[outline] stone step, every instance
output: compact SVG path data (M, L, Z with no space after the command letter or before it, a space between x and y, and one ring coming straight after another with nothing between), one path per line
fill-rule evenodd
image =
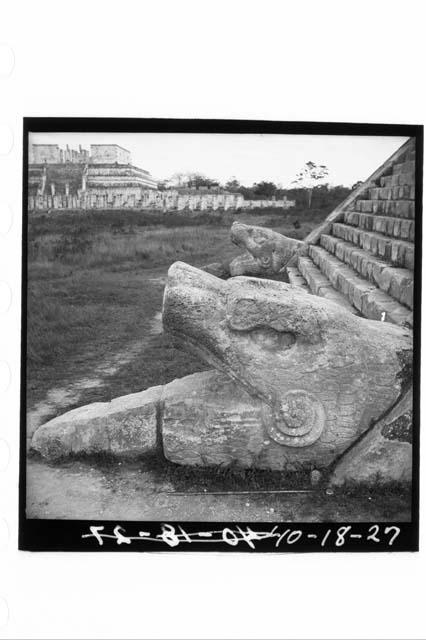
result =
M376 256L381 258L393 266L414 270L414 244L406 241L388 237L376 232L371 232L341 223L333 223L331 235L356 245Z
M393 173L394 175L399 174L415 173L415 160L413 159L411 160L406 160L403 162L394 165L393 168Z
M415 205L414 200L407 199L393 200L370 200L358 199L353 204L350 210L362 213L371 213L414 220L415 216Z
M334 254L337 258L351 267L361 276L368 281L378 286L380 289L411 309L413 308L413 272L407 269L394 267L387 262L350 243L335 237L329 235L323 234L320 239L320 245L330 253Z
M349 301L346 297L334 289L334 288L326 276L316 267L311 258L303 256L298 258L298 267L300 272L307 283L311 292L316 295L326 298L338 304L355 315L359 315L358 311Z
M387 187L400 186L399 183L399 174L389 174L391 175L381 177L379 181L378 187Z
M401 196L399 196L400 191L399 191L401 187L415 187L415 174L401 174L397 177L399 183L389 186L372 187L366 190L369 195L369 199L376 200L376 199L383 200L389 200L396 199Z
M298 286L309 292L311 291L305 279L299 270L297 266L291 266L286 269L290 285Z
M364 317L375 320L382 320L396 324L412 326L412 312L383 291L379 289L373 284L362 279L355 270L345 264L321 246L311 245L309 249L309 255L314 263L327 278L336 290L343 294L346 298Z
M378 182L380 187L389 187L398 186L406 184L414 184L411 177L407 183L407 176L409 175L414 178L415 174L415 160L403 162L395 165L394 166L391 173L381 177Z
M349 211L344 214L344 222L349 225L358 227L370 231L374 231L392 237L413 242L415 237L415 224L414 220L406 219L402 219L397 217L383 216L367 213L351 212Z

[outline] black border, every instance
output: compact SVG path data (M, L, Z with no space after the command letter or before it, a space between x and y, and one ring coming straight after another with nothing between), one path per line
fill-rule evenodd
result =
M417 551L419 547L419 486L421 302L423 146L424 125L398 124L299 122L286 122L254 120L99 118L49 118L27 117L23 121L22 262L20 442L19 505L19 533L18 546L19 550L46 551L219 551L309 552ZM414 287L413 438L412 523L377 523L379 533L375 536L374 523L254 523L246 522L232 523L170 522L165 525L160 522L56 520L26 519L26 380L27 290L28 268L27 254L28 234L28 132L213 133L319 135L372 136L404 136L416 138L416 202L415 218L416 226ZM126 544L116 536L105 538L103 546L94 538L82 539L81 535L89 533L89 526L104 526L104 533L111 534L116 526L120 534L137 537L140 529L149 530L154 539L150 541L138 539ZM254 547L240 539L237 545L233 544L235 536L242 537L241 531L272 532L276 526L276 533L255 542ZM218 542L201 542L195 533L212 529L228 532L225 536L217 534ZM293 545L285 542L276 546L278 537L287 530L291 533L300 530L303 534ZM345 538L345 545L336 545L339 530L345 526L351 526L350 532L362 537ZM391 547L384 529L393 525L398 526L402 531ZM177 545L173 546L161 533L172 525L179 536ZM327 531L331 531L325 542L321 544ZM179 527L186 533L185 537Z

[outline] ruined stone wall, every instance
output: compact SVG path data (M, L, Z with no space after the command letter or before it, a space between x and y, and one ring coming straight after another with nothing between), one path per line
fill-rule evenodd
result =
M34 144L30 145L29 156L29 163L32 164L57 163L61 163L60 149L57 144Z
M45 193L37 195L30 191L28 206L30 210L44 210L52 208L62 208L97 209L132 208L145 210L152 209L162 211L181 211L234 210L250 208L262 208L269 207L287 209L294 206L294 201L286 200L245 200L241 194L231 193L180 193L176 190L161 191L141 188L140 184L134 182L130 174L127 185L123 185L125 176L120 177L121 183L114 175L108 176L100 175L98 182L90 173L90 167L86 188L72 194L73 198L52 200L51 196L68 195L63 188L53 193L51 188L46 189Z
M152 189L156 189L157 185L156 181L149 172L132 165L120 165L102 164L98 163L94 164L88 164L87 179L87 188L92 188L130 187L137 186Z
M30 165L28 173L28 189L29 195L38 195L73 194L77 195L82 186L83 173L85 165L78 163L66 164L46 163L39 165Z
M60 149L60 163L71 163L84 164L89 161L89 151L82 148L80 144L79 149L80 150L70 149L68 145L65 149Z
M87 163L89 158L89 154L88 150L84 149L80 145L78 150L72 149L67 145L65 149L61 149L57 144L29 144L29 164L38 164L83 163Z
M129 151L115 144L110 145L106 144L91 144L90 163L101 164L103 163L110 164L116 163L121 164L131 164L131 155Z
M295 201L285 198L281 200L248 200L244 201L244 206L252 209L261 208L282 208L287 209L295 206Z

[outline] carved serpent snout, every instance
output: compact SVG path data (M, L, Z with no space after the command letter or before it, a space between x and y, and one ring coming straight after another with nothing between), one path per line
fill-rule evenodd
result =
M245 251L243 255L236 258L230 263L230 272L232 276L244 275L253 276L279 274L297 250L304 254L306 248L303 242L288 237L266 228L234 222L231 228L231 241Z
M274 236L279 235L267 229L250 225L246 225L238 222L234 222L231 228L231 241L245 251L245 255L237 257L231 264L231 275L259 275L263 272L275 272L279 270L275 264L276 260L276 240Z
M275 242L276 238L273 236L279 236L275 232L263 228L250 225L246 225L238 222L234 222L231 228L231 232L230 236L233 243L249 252L253 257L261 259L271 255L275 248Z

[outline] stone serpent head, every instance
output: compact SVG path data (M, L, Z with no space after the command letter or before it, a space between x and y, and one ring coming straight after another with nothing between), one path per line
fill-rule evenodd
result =
M231 241L244 250L244 254L234 259L230 265L231 276L246 275L271 275L278 274L297 250L302 248L304 243L298 240L293 239L266 228L234 222L231 229Z
M237 277L224 281L183 263L176 263L170 268L164 296L163 313L164 327L184 349L194 352L215 368L224 372L238 384L263 402L269 434L276 441L289 446L308 446L326 433L337 448L344 447L365 430L398 400L403 386L403 374L412 353L412 333L402 327L356 317L330 301L307 293L301 289L281 282L243 277Z

